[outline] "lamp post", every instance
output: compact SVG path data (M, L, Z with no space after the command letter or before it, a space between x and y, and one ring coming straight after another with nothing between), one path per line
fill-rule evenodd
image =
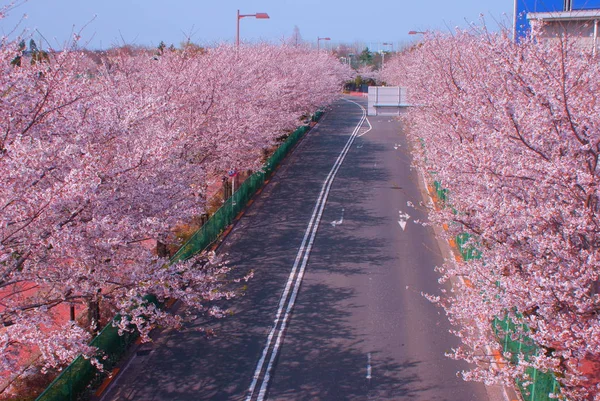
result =
M384 49L381 53L382 57L382 64L381 66L383 70L384 65L385 55L385 51ZM391 43L383 42L382 45L385 46L391 46L392 51L393 53L393 43Z
M410 35L423 34L427 34L426 33L425 31L416 31L412 30L407 33Z
M351 68L353 68L353 64L352 66L353 62L352 64L354 54L350 53L348 54L349 64Z
M317 41L318 49L318 53L320 50L320 41L322 40L328 41L332 40L328 37L326 37L322 38L318 37Z
M249 17L254 17L258 19L268 19L270 18L268 14L267 13L245 14L240 14L239 8L237 11L237 21L236 42L236 49L239 50L240 38L240 21L242 18Z

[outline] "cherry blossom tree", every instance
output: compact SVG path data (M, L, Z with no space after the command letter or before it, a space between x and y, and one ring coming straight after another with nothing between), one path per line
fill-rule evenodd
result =
M555 373L561 385L561 393L570 399L599 399L598 380L585 372L585 364L600 357L599 320L598 210L598 157L600 149L598 89L600 68L595 56L580 47L576 39L565 35L546 39L534 35L515 44L506 31L494 33L481 28L447 34L428 33L423 42L390 61L383 73L385 81L409 87L410 102L416 105L409 113L406 123L414 143L415 162L430 180L437 181L450 192L447 207L429 212L433 224L449 224L448 240L465 231L473 236L468 246L477 246L483 258L464 261L448 261L440 269L445 280L461 277L473 285L455 287L454 292L442 301L464 346L454 351L454 356L475 363L475 368L464 374L467 379L511 383L517 378L528 382L527 367ZM488 349L502 351L494 318L510 320L514 325L512 339L531 339L539 349L536 354L528 356L504 352L502 363L495 363Z
M211 302L235 296L230 281L249 278L246 271L230 276L230 268L213 256L173 264L142 244L148 239L172 242L174 226L204 212L207 182L232 168L260 169L263 149L275 145L277 138L300 123L299 118L334 100L350 71L331 56L296 47L265 45L242 46L238 55L228 44L204 50L192 46L156 55L145 51L111 51L98 61L79 50L48 51L48 58L35 63L10 63L17 57L26 58L18 44L5 38L0 47L0 178L0 324L1 371L13 369L22 349L37 348L46 367L62 366L78 354L93 355L94 350L87 346L92 331L59 317L66 307L88 308L93 325L97 325L99 305L125 317L118 323L123 331L134 325L145 339L155 325L178 327L183 319L144 300L145 295L154 294L160 302L168 298L181 300L191 313L207 312L220 317L224 313Z

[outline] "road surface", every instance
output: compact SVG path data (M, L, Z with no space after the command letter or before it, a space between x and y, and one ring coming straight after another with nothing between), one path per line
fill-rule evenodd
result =
M365 117L363 99L338 100L284 163L219 248L240 274L253 269L256 275L249 283L246 295L227 304L236 313L223 320L198 319L179 332L160 332L154 343L141 346L103 396L103 400L377 400L490 401L483 384L464 382L456 373L468 367L443 355L459 342L450 332L443 310L428 302L421 293L439 294L438 274L433 270L443 259L432 229L417 223L425 219L417 173L411 169L408 145L397 120L390 117ZM210 336L199 329L210 328Z

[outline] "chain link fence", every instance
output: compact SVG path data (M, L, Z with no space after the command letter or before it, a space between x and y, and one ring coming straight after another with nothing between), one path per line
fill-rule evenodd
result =
M524 325L518 328L509 318L501 319L494 319L493 324L493 328L497 338L502 346L503 354L511 363L516 364L520 359L529 360L537 354L539 350L533 340L522 333L526 333L529 329ZM524 400L527 401L549 401L557 398L551 398L551 394L557 395L560 391L557 380L552 372L544 372L531 367L526 369L526 374L529 378L527 381L523 380L517 380L517 385Z
M93 366L89 359L79 356L68 366L60 374L36 399L36 401L73 401L90 398L90 392L107 377L109 373L127 351L133 342L139 337L139 333L134 330L119 334L119 329L111 322L105 326L97 336L90 342L91 346L98 349L97 357L104 367L102 372ZM157 299L153 296L145 296L145 301L159 306ZM120 320L120 316L116 316L113 320L116 324Z

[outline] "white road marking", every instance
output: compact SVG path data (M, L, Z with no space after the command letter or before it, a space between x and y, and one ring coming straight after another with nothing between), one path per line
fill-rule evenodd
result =
M343 223L344 215L344 208L342 208L342 212L341 217L339 220L333 221L330 224L334 227Z
M366 377L369 381L372 377L372 373L371 358L371 353L368 353L368 357L367 372Z
M359 135L356 136L361 137L363 136L372 130L372 126L368 118L369 117L365 117L366 122L369 124L369 129L363 133ZM355 103L354 101L353 103ZM357 102L356 104L358 104Z
M257 364L253 378L245 400L249 401L253 399L261 374L265 368L265 362L269 354L269 351L273 346L256 401L261 401L265 399L267 388L269 384L272 368L280 348L287 323L302 281L305 269L321 219L324 208L334 179L359 130L366 118L366 109L356 102L344 99L357 105L362 109L362 117L342 150L324 182L302 241L283 293L280 300L273 326L270 331L260 359ZM277 332L277 337L274 343L274 337ZM285 307L285 314L281 317ZM289 290L293 287L291 295Z
M407 223L410 218L410 215L401 211L399 211L398 222L402 229L405 230Z

